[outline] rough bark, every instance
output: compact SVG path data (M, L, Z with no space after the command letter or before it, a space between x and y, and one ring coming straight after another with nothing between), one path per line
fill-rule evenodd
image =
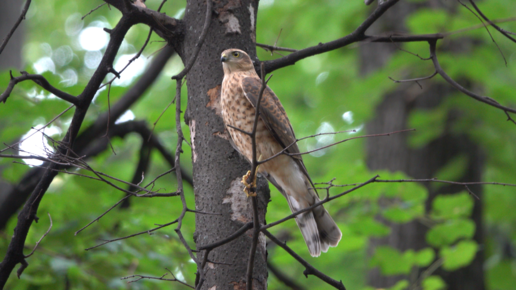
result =
M23 22L21 25L11 38L8 44L2 53L2 57L0 57L0 70L4 70L8 68L14 68L21 69L21 65L22 61L21 56L24 32ZM23 2L15 0L7 0L3 1L0 1L0 44L9 32L19 16L19 14ZM11 190L12 185L0 178L0 204L2 204L8 195L7 193ZM1 166L0 165L0 174L5 167ZM4 127L0 125L0 131Z
M465 172L459 181L481 180L483 161L483 156L480 148L465 136L454 135L447 130L455 120L460 117L459 112L455 111L449 113L443 134L430 142L422 148L416 149L409 148L407 141L407 135L399 134L383 139L367 139L367 165L372 170L387 169L391 171L401 171L414 178L431 178L454 157L465 155L469 161ZM375 118L366 126L368 133L387 132L407 128L407 120L412 112L419 109L429 109L438 105L451 92L447 85L438 85L431 82L424 82L424 91L411 84L403 84L395 91L386 95L383 100L376 109ZM425 240L425 236L428 228L417 221L401 224L391 223L383 220L391 229L391 234L387 237L371 240L369 250L371 254L377 246L388 245L402 251L410 249L419 250L428 246ZM440 275L448 285L448 289L466 289L481 290L485 289L482 267L483 259L483 254L480 250L472 263L468 266L452 272L439 270L434 273ZM365 74L373 71L385 63L396 49L394 45L384 44L363 46L361 51L362 71ZM377 33L384 31L404 31L403 20L407 15L418 8L412 5L397 5L390 10L370 29ZM392 286L401 279L414 279L417 275L418 268L413 270L415 275L382 276L378 269L372 269L367 276L367 283L373 287L384 288ZM463 191L464 187L454 186L442 187L436 190L427 185L429 192L429 197L426 203L426 211L430 210L432 201L438 194L449 194ZM472 218L476 225L476 232L473 239L478 243L482 244L481 202L475 200ZM482 194L482 186L475 186L470 189L481 198Z
M221 215L196 215L196 231L194 237L197 248L224 239L240 228L244 223L252 221L251 201L245 195L240 180L251 166L240 157L227 140L223 138L225 129L217 106L223 74L220 59L221 52L226 49L235 47L245 50L254 60L256 57L254 28L256 23L257 1L244 0L214 1L214 13L206 39L195 64L187 76L188 100L188 108L185 114L185 122L190 126L193 164L193 178L196 206L197 210ZM252 229L239 238L210 252L208 260L212 262L207 264L202 289L245 289L247 264L251 243ZM184 20L187 25L183 45L178 50L185 64L189 61L202 30L206 5L204 0L190 0L187 4ZM253 289L267 289L267 276L265 239L261 233L255 259L253 279ZM266 181L260 179L258 193L260 220L264 222L266 207L269 197L268 185ZM197 256L201 259L205 253L201 251Z
M24 33L24 24L23 21L10 39L8 44L5 48L0 59L0 69L12 68L21 69L22 67L22 61L21 57ZM4 0L0 2L0 44L1 44L10 31L20 15L22 5L24 1L12 0Z

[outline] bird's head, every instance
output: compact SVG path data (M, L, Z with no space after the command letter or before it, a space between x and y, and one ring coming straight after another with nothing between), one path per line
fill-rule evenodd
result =
M231 48L233 49L228 49L222 52L221 56L221 60L225 75L233 72L244 71L254 71L253 63L251 59L247 53L239 49Z

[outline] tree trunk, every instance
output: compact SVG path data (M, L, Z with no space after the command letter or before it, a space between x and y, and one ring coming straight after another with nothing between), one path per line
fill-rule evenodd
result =
M187 75L188 105L185 115L185 122L190 126L193 164L193 178L196 208L200 211L219 214L215 215L197 214L194 239L198 248L226 238L240 228L245 223L252 221L252 204L243 191L243 186L240 181L250 166L232 147L227 139L218 104L223 74L220 58L221 51L230 48L239 48L249 53L252 58L256 59L255 42L255 32L257 1L243 0L230 0L228 1L214 1L214 12L207 36L194 66ZM245 289L247 265L251 243L252 230L241 237L210 252L204 278L202 289ZM187 25L183 45L178 50L185 64L190 60L203 28L206 2L199 0L190 0L187 4L184 20ZM253 275L253 289L267 289L267 276L265 238L260 234ZM264 223L267 203L269 199L268 183L262 179L259 183L258 193L260 220ZM200 252L197 259L201 260L205 252Z
M1 55L0 60L0 70L4 70L10 68L14 68L21 69L22 65L21 53L22 49L24 32L24 26L22 22L21 24L11 38ZM0 2L0 44L1 44L12 28L19 16L23 2L16 0L4 0ZM12 189L12 185L0 178L0 204L4 203L8 192ZM4 167L0 165L0 173L3 171ZM0 124L0 130L5 129ZM0 227L1 230L4 227Z
M448 116L443 135L432 141L422 148L418 149L409 148L406 134L397 134L384 139L371 138L367 140L367 165L372 170L387 169L391 171L401 171L414 178L431 178L453 158L463 154L468 157L468 163L465 173L458 181L477 181L482 179L483 156L478 146L467 137L454 135L447 130L459 116L458 112L451 111ZM376 110L375 118L366 126L368 133L388 132L407 128L407 121L410 113L418 109L429 109L436 106L454 90L447 85L437 84L425 81L423 90L413 84L403 84L395 91L386 95ZM391 228L391 234L385 238L371 239L369 249L370 254L380 245L388 245L403 252L409 249L419 250L428 246L425 237L428 227L417 221L401 224L393 223L381 220ZM480 250L470 265L452 272L437 270L434 274L440 275L448 285L448 289L461 290L485 290L482 266L483 262L483 254ZM366 74L382 66L390 57L396 49L395 45L385 44L364 45L361 51L362 72ZM370 29L376 34L386 31L405 31L403 20L410 12L415 10L416 6L405 3L392 8ZM417 278L419 269L414 269L414 275L383 276L378 269L372 269L367 276L368 285L379 288L391 287L399 280ZM461 186L445 186L436 190L426 184L430 195L426 203L426 212L430 210L433 199L439 194L460 192L465 189ZM481 203L476 199L471 217L476 224L476 232L473 239L481 245L482 241ZM475 194L482 197L482 186L469 187Z
M21 55L23 42L24 30L24 23L22 22L10 39L7 45L1 55L0 62L0 70L11 68L22 69L22 62ZM21 13L21 8L24 1L12 0L2 0L0 3L0 44L1 44L12 28L18 19Z

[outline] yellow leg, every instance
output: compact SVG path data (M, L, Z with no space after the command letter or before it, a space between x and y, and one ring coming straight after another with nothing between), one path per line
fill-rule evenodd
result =
M254 196L256 196L256 193L251 191L253 190L252 189L256 190L256 173L251 183L248 183L247 181L250 176L251 172L252 171L248 171L242 178L241 182L244 184L245 188L244 187L244 192L245 192L247 197Z
M254 189L254 191L256 191L256 185L257 175L259 164L256 169L256 171L251 183L246 182L249 178L251 174L251 171L249 171L243 176L241 181L244 185L245 186L244 191L245 192L247 197L254 196L256 196L256 192L254 192L252 192L252 189ZM260 155L258 159L258 161L260 161L262 157L262 155Z

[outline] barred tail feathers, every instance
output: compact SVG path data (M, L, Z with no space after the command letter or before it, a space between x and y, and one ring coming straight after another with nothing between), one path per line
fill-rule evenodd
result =
M333 219L324 207L321 205L308 212L301 214L296 217L296 222L301 231L305 241L309 249L311 255L315 257L319 256L321 252L327 252L329 248L337 246L342 237L342 233ZM308 191L304 194L297 194L296 196L314 197L309 203L307 200L297 201L294 197L287 194L287 198L291 211L295 212L312 205L320 201L311 184L305 176L305 190Z
M295 220L301 232L307 246L312 257L316 257L320 256L321 252L321 243L320 236L317 224L312 211L307 212L303 213L296 216ZM292 212L296 212L300 210L305 207L300 207L297 201L292 196L288 195L287 196L288 203Z
M310 252L311 256L316 257L320 256L321 252L327 252L328 248L337 246L342 236L342 234L335 222L322 205L310 211L297 215L295 219ZM290 173L286 175L279 171L270 171L265 174L267 178L286 198L290 208L293 213L308 207L320 201L308 178L300 169L290 157L286 167L283 163L282 165L283 169L290 166L290 170L284 170Z
M342 233L333 219L322 205L313 209L313 214L315 221L317 225L319 236L321 243L321 250L326 253L329 247L336 247L341 239ZM315 200L318 202L318 198Z

